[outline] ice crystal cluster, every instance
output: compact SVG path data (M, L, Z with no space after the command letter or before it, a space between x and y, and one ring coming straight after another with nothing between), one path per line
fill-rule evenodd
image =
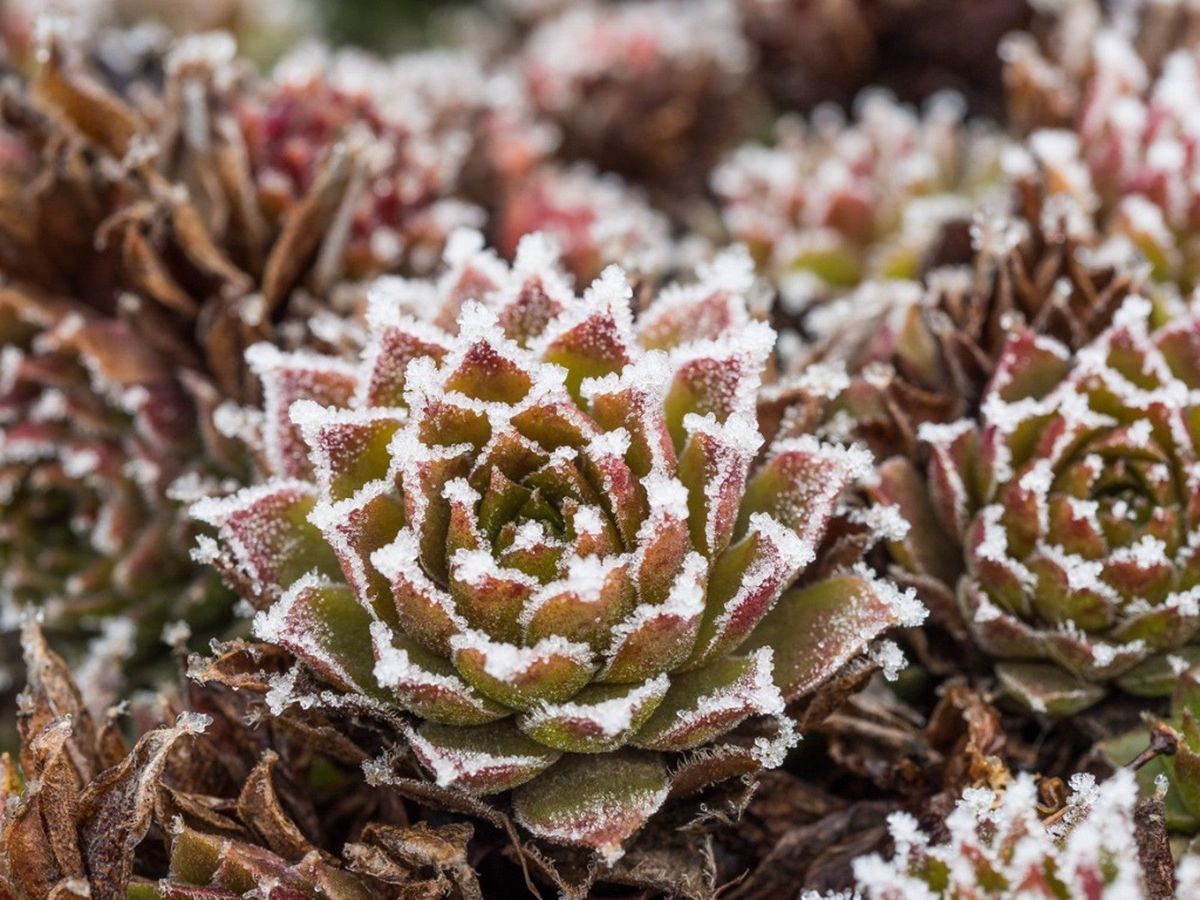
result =
M1071 780L1072 793L1062 808L1045 820L1039 813L1036 782L1025 774L1000 791L980 787L966 791L944 824L948 840L933 839L908 813L893 813L887 820L895 850L890 860L874 855L854 860L855 893L848 896L871 900L934 900L940 898L1069 897L1109 898L1149 898L1137 858L1134 817L1137 793L1133 778L1126 771L1098 785L1092 776L1080 775ZM804 894L806 900L821 900L817 894Z
M957 595L964 620L981 649L1002 661L996 671L1002 685L1038 711L1069 715L1096 702L1110 681L1136 693L1160 691L1168 654L1188 651L1198 627L1195 414L1197 320L1189 317L1155 331L1148 326L1149 303L1131 297L1107 332L1074 355L1055 340L1027 332L1013 336L1003 351L977 419L924 427L920 435L931 452L927 488L910 464L897 459L882 467L880 493L893 499L914 527L894 553L912 571L941 580ZM951 557L940 549L948 539L960 543L962 556Z
M774 338L768 326L750 319L744 304L750 261L736 251L721 255L695 283L667 288L634 324L629 286L621 270L609 267L580 297L568 286L549 243L541 235L524 238L511 270L469 231L453 237L439 282L382 283L371 300L369 341L358 363L252 347L251 361L263 379L262 448L273 478L229 497L199 502L192 513L219 534L199 548L257 606L272 605L254 621L257 637L288 648L341 689L401 708L413 716L404 733L436 783L483 795L512 789L515 814L534 834L619 855L621 843L665 801L671 788L667 755L716 744L746 719L767 716L779 720L744 749L760 765L775 766L794 738L784 703L814 691L888 626L920 622L921 606L844 555L839 566L821 558L822 541L844 493L871 465L867 453L799 438L764 448L754 418L754 394ZM860 549L874 538L859 525Z

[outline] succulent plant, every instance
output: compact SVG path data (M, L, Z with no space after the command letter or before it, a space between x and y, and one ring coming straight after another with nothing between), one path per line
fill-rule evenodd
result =
M776 123L774 146L751 144L739 148L713 172L712 185L720 200L722 220L731 237L748 245L759 267L778 285L785 310L796 316L817 302L830 300L869 279L913 279L920 275L948 222L969 221L975 204L999 177L999 137L986 126L965 121L962 100L949 93L931 98L923 114L899 104L883 90L863 93L850 120L833 108L825 108L808 120L785 118Z
M894 559L935 594L956 597L965 623L980 649L999 660L996 672L1002 686L1037 711L1065 716L1102 698L1109 681L1140 695L1170 691L1169 656L1191 657L1198 623L1196 593L1200 570L1195 554L1196 511L1194 410L1196 318L1188 317L1156 330L1150 326L1150 303L1137 297L1127 299L1110 329L1074 354L1057 341L1025 331L1014 334L1001 354L977 417L921 429L931 457L926 481L910 462L894 458L881 467L878 490L913 525L905 539L892 545Z
M174 490L202 484L211 491L236 471L233 460L222 457L222 447L206 441L194 428L211 393L195 380L180 380L161 356L140 344L134 331L122 321L92 316L88 308L42 298L38 303L23 292L0 288L0 335L3 387L0 396L0 490L4 505L0 525L0 565L7 629L33 609L56 636L79 638L100 633L107 622L131 621L138 633L127 652L154 648L168 619L186 618L198 633L225 623L232 600L219 581L190 561L187 550L196 531Z
M774 339L769 327L749 319L740 294L752 276L745 256L724 254L694 285L667 289L633 325L630 290L618 268L610 268L579 298L568 288L547 239L526 237L511 271L468 232L451 240L447 271L435 285L410 282L379 289L370 310L371 336L359 365L255 347L251 359L265 381L260 440L272 479L233 495L196 504L192 513L218 531L197 550L258 608L256 635L289 650L344 693L409 714L401 734L439 785L483 796L512 789L516 818L541 838L598 849L610 859L673 790L666 759L699 747L721 750L750 768L777 764L795 736L783 709L789 699L813 692L887 627L922 618L918 603L854 563L876 538L871 511L838 506L844 490L870 468L868 455L802 438L773 445L757 465L761 439L753 422L754 393ZM776 721L741 750L722 736L756 716Z
M1028 142L1057 192L1075 195L1092 216L1101 235L1134 245L1150 264L1154 281L1173 294L1187 295L1200 281L1200 215L1197 211L1195 140L1191 112L1200 93L1200 64L1195 51L1200 20L1186 5L1152 4L1112 20L1089 3L1071 4L1059 24L1053 48L1045 56L1029 35L1014 36L1007 52L1011 102L1019 121L1031 130ZM1146 18L1135 29L1127 26L1143 13Z
M386 271L423 272L437 264L447 234L457 226L483 224L482 211L459 198L460 180L474 146L476 121L488 107L487 78L480 65L468 54L436 51L408 55L390 63L357 51L329 52L318 46L307 46L282 59L266 86L235 98L235 115L245 140L252 180L268 220L285 219L337 171L338 146L342 146L350 184L338 214L339 226L329 236L343 245L322 251L322 262L344 277L360 278Z
M915 818L905 813L893 813L887 821L896 848L891 860L875 855L854 860L855 896L867 900L966 900L1000 900L1013 897L1151 898L1164 895L1151 892L1143 874L1135 833L1136 787L1131 774L1124 770L1098 785L1090 774L1071 777L1072 792L1065 805L1048 816L1043 815L1034 778L1024 774L1000 791L976 787L965 791L955 811L943 823L949 839L940 839L922 830ZM803 900L821 900L821 895L807 891ZM825 895L826 900L851 897L846 893Z
M537 26L521 49L519 62L527 90L537 110L563 129L562 153L569 159L583 159L656 189L667 188L685 196L701 189L710 168L728 148L745 136L754 97L750 74L753 55L741 32L737 10L729 0L642 0L620 4L588 3L571 7Z

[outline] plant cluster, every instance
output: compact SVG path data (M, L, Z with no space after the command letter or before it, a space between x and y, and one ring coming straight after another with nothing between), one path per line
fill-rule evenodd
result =
M320 19L300 3L284 29L264 3L20 2L0 8L0 900L545 896L802 897L806 900L1187 898L1200 893L1200 314L1200 131L1200 8L1192 2L865 0L496 0L432 22L418 49L391 55L300 40Z

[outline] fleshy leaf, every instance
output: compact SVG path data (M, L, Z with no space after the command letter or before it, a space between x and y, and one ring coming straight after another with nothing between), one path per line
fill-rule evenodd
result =
M833 576L816 584L785 593L743 645L743 652L769 646L774 652L774 677L785 698L790 700L811 692L823 684L847 662L866 650L872 640L888 629L899 626L912 627L924 620L925 611L911 591L903 594L894 586L861 572ZM796 635L812 635L813 641L796 641Z
M996 673L999 684L1006 692L1034 711L1061 717L1077 713L1091 706L1103 697L1104 689L1100 686L1082 681L1059 667L1048 663L1029 662L1025 663L1010 662L997 665Z
M772 651L767 646L746 657L726 657L703 667L673 676L666 696L632 742L635 746L662 751L681 751L703 745L726 733L748 717L756 715L775 715L783 712L784 701L773 679Z
M664 697L670 684L668 677L664 674L641 684L593 685L585 688L568 702L557 704L542 704L519 718L518 725L521 730L542 744L571 753L601 753L613 751L626 744L652 714Z
M558 760L561 754L534 741L522 734L510 723L504 722L472 727L459 727L426 723L408 734L410 745L423 766L430 771L439 786L456 788L472 794L490 794L509 790L535 778Z
M532 833L553 842L583 846L596 850L610 864L623 855L623 845L664 802L669 791L667 771L661 759L655 754L620 751L602 755L568 755L540 777L514 792L513 807L518 821Z

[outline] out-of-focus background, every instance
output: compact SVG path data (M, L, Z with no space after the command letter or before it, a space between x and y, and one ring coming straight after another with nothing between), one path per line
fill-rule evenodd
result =
M1001 73L996 48L1004 33L1030 26L1038 3L1023 0L735 0L762 67L773 73L771 91L784 109L806 110L823 100L846 104L867 84L887 88L902 100L917 101L944 87L960 92L976 112L995 113ZM620 5L620 0L275 0L0 0L0 23L9 48L32 42L33 24L41 13L56 13L79 22L137 30L149 37L155 32L179 35L219 29L235 34L241 54L267 67L298 40L318 38L334 46L355 46L382 54L445 43L500 47L518 31L574 7Z

